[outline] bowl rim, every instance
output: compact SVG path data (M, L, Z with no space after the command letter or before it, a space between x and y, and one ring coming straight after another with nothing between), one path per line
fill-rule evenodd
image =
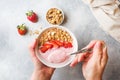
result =
M73 39L73 43L75 47L74 48L73 52L76 52L78 49L78 45L77 38L75 36L70 30L63 26L57 26L53 25L55 26L46 27L43 29L42 30L39 35L37 39L37 46L35 48L35 53L37 57L41 62L47 66L54 68L59 68L64 67L71 63L74 59L76 55L72 55L70 56L70 60L68 61L64 64L58 65L54 65L56 64L48 62L44 61L42 58L41 59L39 55L41 54L39 54L37 48L38 50L38 41L40 36L42 32L50 28L54 28L55 27L61 29L63 29L69 33Z

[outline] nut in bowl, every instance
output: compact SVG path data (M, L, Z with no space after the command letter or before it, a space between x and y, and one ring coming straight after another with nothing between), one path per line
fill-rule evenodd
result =
M58 8L51 8L47 11L46 16L46 18L49 23L53 25L59 25L63 22L64 18L64 15L62 10Z
M74 59L75 55L71 55L70 57L70 53L76 52L78 50L78 46L77 41L75 37L67 28L60 26L54 26L52 27L51 27L43 29L43 30L39 36L37 40L37 45L35 49L36 54L40 61L44 64L50 67L57 68L63 67L67 65Z

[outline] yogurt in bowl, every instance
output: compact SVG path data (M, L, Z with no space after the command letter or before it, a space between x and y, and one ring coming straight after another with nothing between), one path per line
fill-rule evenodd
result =
M69 54L77 51L78 50L78 46L77 41L75 37L71 31L66 28L62 26L51 26L53 27L49 27L44 29L43 30L40 34L37 40L37 45L35 49L36 54L39 60L44 64L50 67L57 68L63 67L67 65L74 59L75 55L69 55Z

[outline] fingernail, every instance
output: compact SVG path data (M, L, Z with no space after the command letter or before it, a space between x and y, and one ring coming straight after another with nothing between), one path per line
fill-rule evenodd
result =
M97 42L95 46L97 48L101 47L102 45L102 43L98 42Z

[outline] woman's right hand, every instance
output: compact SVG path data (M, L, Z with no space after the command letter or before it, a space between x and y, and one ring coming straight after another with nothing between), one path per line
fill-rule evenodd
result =
M82 67L83 74L86 80L102 80L102 75L108 60L107 48L106 47L104 42L103 41L96 40L92 41L91 41L87 47L84 48L89 48L91 49L92 47L93 51L92 53L84 53L78 54L71 64L69 65L72 67L73 67L80 62L83 62Z

